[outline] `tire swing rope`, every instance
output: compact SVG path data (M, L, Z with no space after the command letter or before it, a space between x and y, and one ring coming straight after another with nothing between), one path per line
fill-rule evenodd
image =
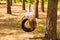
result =
M22 21L21 25L23 30L26 32L31 32L35 30L35 26L33 29L29 28L27 28L26 29L25 24L28 19L26 16ZM31 5L30 5L32 2L32 0L30 0L30 3L28 9L28 13L30 13L30 11Z

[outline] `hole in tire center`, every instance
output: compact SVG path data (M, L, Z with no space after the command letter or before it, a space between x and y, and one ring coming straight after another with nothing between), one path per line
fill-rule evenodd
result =
M28 20L27 20L24 25L25 25L26 28L30 28L30 26Z

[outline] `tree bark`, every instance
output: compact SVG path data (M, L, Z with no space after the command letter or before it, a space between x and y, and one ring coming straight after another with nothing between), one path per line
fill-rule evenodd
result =
M41 9L43 13L44 11L44 0L41 0Z
M12 0L10 0L10 4L12 7Z
M38 0L35 0L35 13L37 19L38 17Z
M16 3L16 0L14 0L14 3Z
M22 9L25 10L25 0L22 0Z
M11 14L11 9L10 0L7 0L7 13L10 14Z
M47 22L46 33L45 38L48 40L52 39L53 40L57 40L57 32L56 34L57 28L57 10L58 0L48 0L48 5L47 16L47 20L46 24Z

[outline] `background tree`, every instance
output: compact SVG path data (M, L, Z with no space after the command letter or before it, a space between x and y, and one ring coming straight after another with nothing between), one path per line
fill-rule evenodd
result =
M38 0L35 0L35 10L36 18L38 18Z
M41 0L41 9L43 13L44 11L44 0Z
M48 40L50 40L50 38L53 40L57 40L57 32L56 34L57 28L57 10L58 0L48 0L48 5L47 16L47 20L46 24L47 22L46 33L45 38Z
M16 0L14 0L14 3L16 3Z
M25 10L25 0L22 0L22 9Z
M12 0L10 0L10 5L12 5Z
M11 14L11 9L10 0L7 0L7 13L10 14Z

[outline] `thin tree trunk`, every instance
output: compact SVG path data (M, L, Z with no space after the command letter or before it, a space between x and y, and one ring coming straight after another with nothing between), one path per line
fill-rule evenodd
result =
M22 9L25 10L25 0L22 0Z
M35 0L35 13L37 19L38 17L38 0Z
M14 3L16 3L16 0L14 0Z
M57 32L56 34L57 28L57 10L58 0L48 0L48 4L47 17L47 22L46 33L45 38L48 40L52 39L53 40L57 40Z
M12 7L12 0L10 0L10 4Z
M10 0L7 0L7 13L10 14L11 14L11 9Z
M41 9L43 13L44 11L44 0L41 0Z

